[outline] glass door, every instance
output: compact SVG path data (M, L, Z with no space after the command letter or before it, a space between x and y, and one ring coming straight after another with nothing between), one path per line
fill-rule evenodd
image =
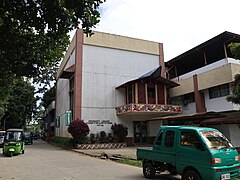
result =
M145 121L134 121L134 143L146 143L147 141L147 122Z

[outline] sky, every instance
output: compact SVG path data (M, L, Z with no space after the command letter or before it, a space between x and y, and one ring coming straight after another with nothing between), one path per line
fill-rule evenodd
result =
M100 6L101 17L100 22L94 30L108 33L142 39L163 43L164 49L164 58L166 62L177 56L196 46L225 31L228 31L233 33L240 34L240 0L107 0Z

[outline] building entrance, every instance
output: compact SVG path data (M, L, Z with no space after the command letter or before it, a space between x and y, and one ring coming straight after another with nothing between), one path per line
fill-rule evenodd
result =
M145 121L134 121L134 143L143 143L147 142L147 122Z

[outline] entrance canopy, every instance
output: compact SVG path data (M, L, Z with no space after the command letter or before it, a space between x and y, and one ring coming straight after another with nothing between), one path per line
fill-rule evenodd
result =
M168 86L166 87L172 88L180 85L163 77L161 77L161 66L160 66L156 68L155 68L152 70L143 75L138 78L128 81L116 87L116 89L122 88L139 81L150 82L148 81L159 83L166 85Z

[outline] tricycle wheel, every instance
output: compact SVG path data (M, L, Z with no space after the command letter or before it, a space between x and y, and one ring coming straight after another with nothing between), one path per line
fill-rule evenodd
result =
M143 166L143 171L144 177L150 179L154 178L156 171L154 166L150 163L144 163Z
M182 180L202 180L202 179L199 174L195 171L191 170L189 170L185 172L182 177Z
M9 157L12 157L13 156L13 152L9 152Z
M26 151L22 150L22 154L26 153L24 152Z

